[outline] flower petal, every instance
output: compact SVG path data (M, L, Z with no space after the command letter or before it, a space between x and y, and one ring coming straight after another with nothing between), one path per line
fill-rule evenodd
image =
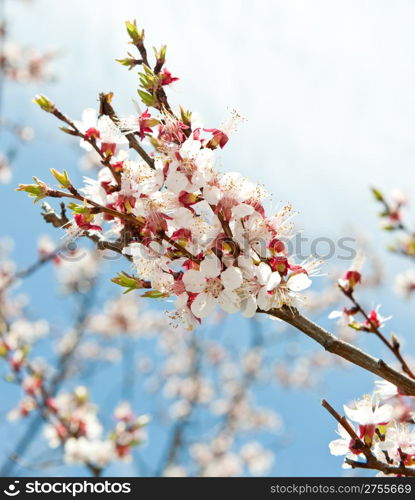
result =
M275 287L279 285L281 281L281 277L279 273L277 272L272 272L268 280L266 289L269 291L273 290Z
M310 286L312 282L306 273L297 273L299 274L292 275L288 280L288 286L290 290L296 292L301 291L306 289Z
M263 262L261 262L257 267L257 275L260 283L263 285L267 284L269 278L272 272L272 271L271 267L267 264Z
M93 108L88 108L83 111L82 116L82 121L84 125L87 129L93 127L95 127L97 123L97 111Z
M238 311L239 309L238 299L237 295L224 289L219 295L217 300L222 309L226 312L230 314L232 314Z
M205 318L209 316L213 311L215 307L216 303L215 299L212 296L202 292L194 300L191 305L191 309L194 315L199 318Z
M200 273L206 278L214 278L220 275L221 267L221 263L217 257L213 253L205 256L204 260L200 263Z
M185 286L186 290L194 293L198 293L202 291L206 285L206 281L201 272L194 270L189 270L184 273L182 280Z
M345 455L350 451L349 448L347 440L343 439L338 439L331 441L329 444L330 453L337 456L341 455Z
M253 296L249 296L241 302L241 307L242 315L247 318L249 318L253 317L256 313L257 307L257 303L254 297Z
M235 218L241 218L250 215L254 212L254 208L250 205L243 203L240 204L232 208L232 213Z
M240 269L236 267L230 267L224 271L221 275L221 280L225 288L229 290L233 290L241 286L243 280L242 273Z

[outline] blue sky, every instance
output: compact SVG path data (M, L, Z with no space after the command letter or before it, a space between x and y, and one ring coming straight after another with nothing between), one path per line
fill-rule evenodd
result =
M131 99L136 93L135 75L113 61L127 52L123 20L135 18L145 27L150 44L168 43L168 68L181 79L172 92L172 100L201 113L207 126L217 126L227 118L228 109L237 109L246 119L220 156L222 170L239 172L267 186L276 205L289 200L299 212L298 223L306 235L336 238L358 231L374 242L380 255L386 258L385 269L389 277L407 263L383 253L382 246L388 239L377 230L376 209L367 187L374 184L383 189L405 187L414 193L414 171L415 149L414 132L415 34L412 21L415 11L414 2L360 1L273 1L161 0L153 4L135 1L65 1L37 0L31 3L6 2L13 36L23 43L60 51L54 66L57 82L25 86L6 85L3 111L6 116L35 127L37 140L20 150L11 186L0 186L2 214L1 234L14 237L16 244L14 256L21 267L34 259L38 233L57 234L45 226L31 202L11 188L20 182L28 182L33 175L49 180L49 167L74 172L80 155L75 143L58 131L54 121L30 103L34 93L44 93L75 119L84 108L96 105L98 91L115 91L115 105L122 115L132 111ZM291 443L278 453L273 475L340 475L340 459L328 455L327 443L334 437L334 424L319 405L323 397L338 406L372 389L373 378L356 369L329 371L322 385L310 393L265 387L260 397L273 402L283 416ZM51 274L44 270L26 282L26 291L34 296L32 309L65 325L71 314L71 305L55 297ZM391 328L406 334L407 347L414 353L414 341L409 335L410 308L393 296L389 280L376 297L367 296L367 304L384 303L384 314L394 313ZM246 325L239 316L228 322L228 336ZM103 379L113 376L110 370L94 381L94 391L99 400ZM5 387L2 405L8 405L16 393ZM367 341L374 356L383 354L380 345ZM104 284L100 293L105 297L114 292ZM305 349L313 345L308 339L300 340ZM0 449L5 450L11 443L4 440ZM151 441L145 452L152 456ZM119 263L107 272L113 275Z

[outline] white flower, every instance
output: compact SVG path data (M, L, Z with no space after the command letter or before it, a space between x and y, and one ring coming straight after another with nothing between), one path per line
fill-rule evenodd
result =
M410 428L407 424L396 424L387 429L386 437L384 441L379 445L382 450L387 451L390 458L394 460L397 465L399 465L401 459L401 455L400 451L411 456L415 454L415 430Z
M306 289L310 286L312 282L307 273L303 272L293 274L288 278L287 283L288 289L294 292L297 292L302 291Z
M198 320L191 310L188 305L188 298L187 294L183 293L177 297L176 301L177 315L181 320L187 330L191 331L200 325Z
M192 303L191 309L197 318L204 318L210 315L218 303L223 310L229 313L235 313L239 308L239 300L235 290L242 284L242 274L241 270L235 267L230 267L221 273L221 263L217 257L213 255L209 255L201 262L199 271L194 270L190 270L184 273L183 280L186 290L190 292L198 294Z
M210 204L218 206L222 211L228 220L232 215L239 217L251 214L257 208L262 207L262 201L267 195L263 188L253 183L238 173L234 172L230 172L225 174L214 181L216 182L205 188L203 193L205 198ZM248 205L252 206L254 210L249 209Z
M267 250L266 243L271 240L272 234L266 220L257 212L255 212L242 221L238 218L235 222L234 233L234 239L237 241L241 248L250 248L259 256L263 258L267 257Z
M94 129L98 130L98 122L97 111L92 108L88 108L83 111L82 116L82 121L75 121L74 123L81 133L84 134L90 129ZM80 139L80 146L87 151L91 151L93 149L92 145L83 139Z
M83 436L79 438L70 438L65 442L64 451L64 459L67 464L89 464L99 468L105 468L115 457L114 442L109 440L89 440Z
M6 341L10 348L15 349L32 344L44 336L49 332L49 323L45 320L40 320L31 322L23 318L19 318L12 322L9 326L9 331L6 337Z
M258 307L265 311L269 310L272 306L273 299L269 292L275 289L281 283L281 277L279 273L272 270L268 264L262 262L256 267L251 258L239 257L238 262L243 274L243 282L236 291L241 301L240 305L242 313L245 317L251 317L255 314Z
M96 109L88 108L82 112L82 121L75 121L75 126L79 129L82 134L92 133L92 137L102 142L117 144L127 144L128 142L126 138L108 116L102 116L98 118ZM91 151L94 147L87 141L81 138L80 146L87 151Z
M345 455L349 455L350 449L351 437L343 426L339 422L337 432L339 434L340 438L332 441L329 443L329 447L331 454L336 456ZM350 424L352 428L354 427Z
M11 170L9 162L6 156L0 153L0 184L7 184L11 181L12 175L12 170Z
M187 477L188 475L186 470L183 466L177 465L173 465L166 467L166 468L163 473L164 478L165 477Z
M240 453L241 457L245 462L251 474L256 475L262 475L266 473L270 468L274 460L273 453L263 447L259 442L251 442L246 444L241 448Z
M160 189L163 184L163 174L160 162L155 162L156 168L152 169L144 162L137 162L129 160L124 160L124 169L121 175L121 185L120 194L126 197L131 197L138 198L142 195L148 195L154 193Z
M387 381L383 380L375 380L376 389L374 392L374 397L377 397L381 401L387 400L392 398L398 396L398 390L396 386Z
M408 204L410 200L408 192L406 190L396 189L396 188L392 190L391 194L391 198L393 202L397 205L401 206L406 205Z
M390 404L379 405L379 403L375 402L368 396L355 402L354 407L351 407L344 405L344 410L348 418L355 422L359 423L361 425L374 425L385 424L389 422L393 415L393 408Z
M108 168L101 168L98 174L98 179L92 179L88 177L84 177L84 186L79 190L83 195L90 200L100 204L104 206L108 205L114 198L114 196L110 197L108 195L103 187L103 184L112 182L113 178L112 174Z
M196 191L205 186L210 179L213 165L213 151L209 149L202 149L202 143L190 136L181 146L177 154L180 158L180 162L175 155L169 168L165 184L167 188L177 195L180 191L192 192Z
M48 442L49 447L54 448L56 448L61 445L61 439L59 435L58 430L55 426L48 424L46 426L45 424L43 431L43 435Z
M124 248L123 253L132 257L135 268L139 277L145 280L152 280L153 276L163 270L167 273L169 270L170 259L164 256L165 250L166 250L164 245L151 244L148 247L140 243L131 243L129 246Z
M334 310L329 313L328 318L331 319L338 319L337 323L340 325L346 326L350 324L354 320L354 316L348 313L350 312L346 309L342 309L344 310Z
M408 270L397 275L395 279L395 291L400 295L406 299L410 297L411 293L415 291L415 269L408 269Z
M339 285L344 288L346 288L350 285L352 285L352 288L361 281L361 271L365 261L366 257L363 251L359 249L357 252L355 257L351 265L348 270L345 274L344 278L338 280Z

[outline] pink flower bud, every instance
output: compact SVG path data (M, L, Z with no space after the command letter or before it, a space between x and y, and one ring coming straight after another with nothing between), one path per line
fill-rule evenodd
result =
M102 229L100 226L91 224L91 220L93 220L93 216L86 214L74 214L74 220L78 227L84 230L89 230L102 231Z
M350 288L353 289L356 285L361 283L362 277L361 273L357 271L354 271L348 270L343 278L347 281Z
M224 132L218 129L204 129L205 131L210 132L211 132L213 136L206 146L207 147L211 149L215 149L219 146L222 150L227 143L229 139L228 135Z
M268 247L273 255L277 254L278 253L283 253L285 250L285 246L283 242L281 240L277 239L273 239L268 243Z
M164 68L163 72L161 74L161 83L164 87L164 85L169 85L174 82L179 80L179 78L177 77L173 77L170 71L167 70L167 68Z
M278 271L281 275L286 275L290 267L288 261L286 257L271 257L273 258L269 259L269 263L271 267L274 271Z
M100 134L99 130L93 127L91 127L86 130L84 134L86 139L88 140L93 139L98 139L100 138Z

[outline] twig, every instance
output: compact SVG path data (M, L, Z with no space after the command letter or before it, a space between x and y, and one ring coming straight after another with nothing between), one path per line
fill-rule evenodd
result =
M38 433L42 421L47 420L48 415L43 410L46 400L50 397L54 397L66 377L70 363L77 351L85 331L85 323L94 299L95 281L88 294L82 296L79 312L74 326L75 336L75 340L71 346L71 349L61 355L57 363L59 370L50 380L48 390L42 394L42 399L43 407L39 407L40 411L30 423L23 434L18 441L9 457L9 460L5 462L1 468L0 473L3 477L11 475L16 464L15 457L22 457ZM86 464L90 471L95 476L97 472L96 468L90 465Z
M10 276L0 289L0 294L2 293L16 281L20 279L26 278L34 273L44 265L52 260L58 255L60 251L64 249L64 246L60 246L55 250L40 258L26 268L21 270Z
M185 418L177 420L171 432L171 437L169 440L168 452L163 456L161 461L156 470L156 476L162 476L168 467L176 462L182 446L184 438L184 434L191 421L192 416L195 410L196 403L194 399L190 403L190 409ZM189 375L191 376L193 380L196 380L200 373L200 355L201 349L199 337L192 335L190 345L194 353L194 357Z
M52 113L54 116L64 123L66 123L71 129L65 129L66 132L70 134L81 138L90 144L100 157L101 164L107 167L111 172L118 186L120 186L121 180L120 173L116 171L113 167L111 163L111 156L106 156L97 145L95 138L91 137L89 138L84 135L78 128L72 120L68 118L65 114L55 107Z
M396 466L392 466L378 460L373 454L370 447L362 440L361 440L345 417L340 415L326 400L322 400L322 405L332 416L346 431L353 441L353 448L362 452L366 459L366 462L361 462L347 458L345 458L345 462L353 468L358 468L376 470L383 472L385 474L394 474L400 476L415 477L415 470L404 466L405 465Z
M343 294L352 302L354 306L354 310L361 313L367 322L370 326L370 332L375 334L387 347L394 355L400 363L403 371L407 374L410 378L415 379L415 375L409 367L407 363L404 359L400 351L400 346L399 342L394 340L391 342L385 337L378 326L372 321L367 313L362 306L358 303L353 294L353 290L349 290L345 289L342 285L338 285Z
M415 396L415 381L394 369L387 364L381 359L377 359L366 353L360 349L346 342L341 340L304 316L297 309L284 306L279 309L274 309L267 311L258 310L259 313L264 313L280 319L295 327L320 344L329 352L333 353L370 372L388 381L398 387L403 394Z
M131 214L122 213L97 203L89 199L84 197L73 188L73 192L68 193L57 190L49 190L47 194L49 197L56 198L62 198L66 197L71 199L75 199L84 203L86 203L97 209L97 213L104 213L124 221L130 222L133 226L137 226L138 228L143 229L145 224ZM168 243L179 251L185 256L196 263L200 263L200 259L195 256L179 243L168 236L164 231L160 231L159 234L160 238Z
M102 115L108 116L113 122L120 130L129 142L129 147L137 152L141 157L149 166L150 168L155 169L155 162L138 142L133 132L127 133L120 128L120 121L115 112L110 102L109 96L112 96L112 93L109 94L101 93L99 95L100 104L100 108Z
M85 230L78 236L85 237L93 241L97 246L98 250L110 250L122 255L126 258L131 261L132 257L123 253L123 248L128 245L128 237L123 238L113 241L108 241L100 239L98 235L92 234L88 234ZM48 203L43 203L41 208L42 208L41 214L46 223L50 223L56 228L61 228L68 224L70 220L66 217L65 210L65 204L61 202L61 215L58 215Z

